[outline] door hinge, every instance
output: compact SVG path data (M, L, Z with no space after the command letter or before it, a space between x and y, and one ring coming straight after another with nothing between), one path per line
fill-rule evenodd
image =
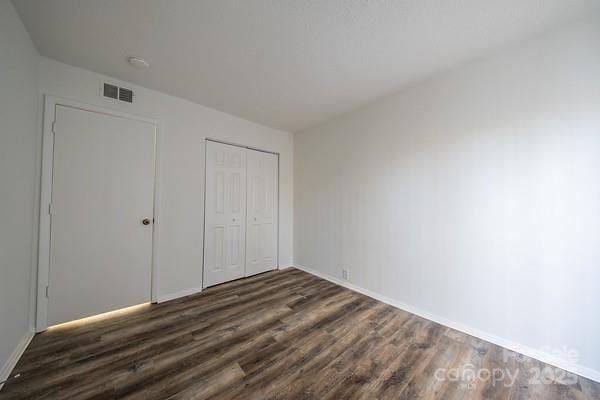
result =
M53 121L52 122L51 127L51 131L54 135L55 131L55 128L56 122L55 120Z
M47 285L45 289L46 297L49 298L49 285Z
M51 215L52 215L53 211L53 203L49 203L48 206L48 214Z

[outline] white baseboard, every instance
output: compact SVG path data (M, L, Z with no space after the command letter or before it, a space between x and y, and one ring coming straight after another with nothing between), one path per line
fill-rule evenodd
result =
M5 381L9 378L11 373L22 355L35 335L34 331L29 331L22 337L17 346L12 353L0 371L0 382L6 382ZM0 391L4 384L0 383Z
M553 355L506 339L454 321L445 318L403 303L380 294L366 289L335 277L323 273L310 268L295 264L295 267L306 272L370 297L377 300L421 317L445 326L467 334L492 343L499 346L564 370L592 380L596 382L600 382L600 371L564 360Z
M160 303L164 302L178 298L194 294L201 292L203 290L202 287L195 287L197 288L192 288L184 290L181 291L158 296L157 302Z
M163 295L159 295L157 299L157 303L161 303L178 298L194 294L199 293L203 290L202 287L197 287L195 288L187 289L181 291ZM278 269L281 270L289 268L294 267L294 265L288 265L286 266L279 266Z

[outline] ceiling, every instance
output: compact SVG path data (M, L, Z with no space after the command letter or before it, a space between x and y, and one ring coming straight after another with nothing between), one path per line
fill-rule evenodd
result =
M300 131L501 47L573 19L600 5L599 0L204 0L12 0L41 54L60 61L183 98L265 125L295 132ZM129 55L141 56L151 62L150 70L134 70L126 61Z

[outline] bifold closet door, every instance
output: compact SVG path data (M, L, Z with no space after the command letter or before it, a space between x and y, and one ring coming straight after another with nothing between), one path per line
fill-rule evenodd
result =
M204 287L210 286L246 276L245 275L246 200L246 148L206 141L206 185L205 218L204 263Z
M247 175L248 182L247 203L246 266L246 277L277 268L278 216L278 156L274 154L252 150L247 150L247 157L248 170Z

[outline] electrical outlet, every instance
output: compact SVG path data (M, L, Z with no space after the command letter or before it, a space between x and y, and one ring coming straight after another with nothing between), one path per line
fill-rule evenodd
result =
M347 269L342 269L342 278L345 280L349 280L349 270Z

